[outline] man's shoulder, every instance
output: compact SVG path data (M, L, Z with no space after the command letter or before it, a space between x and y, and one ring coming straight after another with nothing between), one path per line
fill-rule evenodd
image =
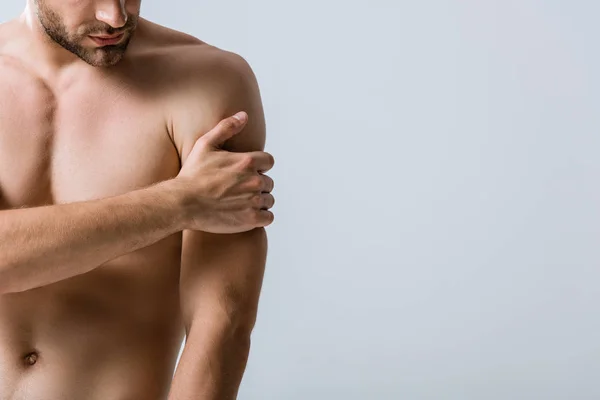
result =
M262 108L256 76L247 61L239 54L212 47L193 47L188 49L173 49L175 55L182 58L177 68L178 72L169 92L169 128L171 136L184 160L197 139L210 130L221 120L239 111L246 111L252 123L247 126L260 125L263 120Z
M19 34L19 31L17 30L18 26L14 20L10 20L0 24L0 53L4 46L8 44L12 38L14 40L15 36Z
M164 82L162 94L169 100L164 103L167 108L166 112L169 117L168 125L171 136L181 154L185 154L199 137L214 127L221 119L242 109L252 112L261 106L255 104L258 99L255 95L251 105L244 99L245 95L257 91L257 81L253 70L244 57L237 53L219 48L188 34L158 25L152 28L158 37L154 38L153 68L163 74L159 79ZM259 121L263 114L259 116L253 115Z
M228 101L233 91L241 84L255 81L254 72L244 57L237 53L217 47L189 34L145 20L143 27L144 45L139 45L133 56L135 68L139 70L150 70L156 86L161 87L161 95L169 99L169 104L177 108L219 107L223 101Z
M196 47L202 45L211 46L207 43L192 35L141 17L139 17L138 24L135 35L142 38L139 48L135 53L145 54L147 53L160 54L171 49L188 46Z
M144 19L140 18L143 22L143 32L145 45L138 51L139 55L151 53L157 57L159 62L166 63L182 74L177 77L186 78L200 78L200 74L193 74L193 72L235 72L242 72L249 66L244 58L237 53L220 48L204 41L193 35Z

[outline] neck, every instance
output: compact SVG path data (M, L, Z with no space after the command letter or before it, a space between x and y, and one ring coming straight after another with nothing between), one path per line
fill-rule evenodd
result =
M31 55L35 55L36 64L54 72L61 72L69 67L83 63L77 56L61 46L49 37L39 20L35 11L35 7L32 3L32 0L28 0L25 9L22 13L19 18L20 25L25 29L24 41L20 44L27 53Z

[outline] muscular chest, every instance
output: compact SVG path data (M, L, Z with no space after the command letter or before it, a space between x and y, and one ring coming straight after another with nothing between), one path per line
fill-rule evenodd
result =
M142 94L123 80L97 80L75 81L60 94L41 79L0 62L0 209L84 201L121 194L175 176L180 168L177 151L170 139L165 122L167 118L161 110L159 100Z

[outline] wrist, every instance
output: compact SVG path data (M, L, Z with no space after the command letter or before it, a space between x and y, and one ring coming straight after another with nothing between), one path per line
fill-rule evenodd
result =
M174 179L170 179L158 183L151 187L158 195L161 199L161 203L165 205L165 215L170 223L171 230L175 233L189 228L190 215L187 197L180 183Z

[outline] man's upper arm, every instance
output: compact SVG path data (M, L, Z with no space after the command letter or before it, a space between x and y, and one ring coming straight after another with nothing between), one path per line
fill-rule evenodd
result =
M218 122L240 111L246 111L249 116L247 124L242 131L226 142L224 149L231 151L244 152L264 150L266 138L265 118L259 86L253 70L244 58L236 54L218 49L210 48L199 52L197 66L192 62L186 68L189 79L181 80L176 100L172 107L172 119L170 123L174 141L184 164L196 140L216 126Z
M223 324L233 325L251 329L255 319L267 255L267 236L263 227L251 231L235 234L217 234L187 230L183 231L183 241L180 286L181 306L188 333L193 322L204 326L216 324L215 329L222 329ZM225 143L223 149L236 152L264 150L266 135L265 119L257 80L251 68L243 58L233 53L224 52L219 54L211 54L216 58L209 60L210 67L199 68L199 73L203 73L184 96L188 101L180 106L178 117L173 120L173 134L184 165L197 138L212 129L219 121L240 111L246 111L249 118L243 130Z

